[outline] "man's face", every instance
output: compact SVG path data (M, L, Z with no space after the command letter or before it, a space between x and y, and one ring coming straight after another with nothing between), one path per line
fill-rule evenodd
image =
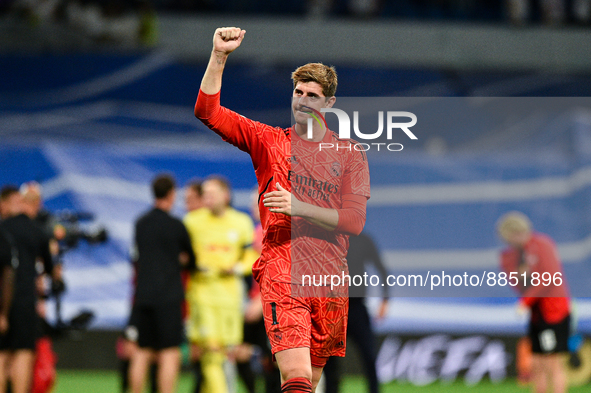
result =
M332 107L335 101L335 97L331 97L327 100L322 91L321 85L315 82L298 82L294 88L292 102L292 110L296 123L302 125L307 126L308 118L311 118L312 111L308 108L311 108L320 112L321 108Z
M200 208L203 206L202 199L192 187L188 187L185 192L185 200L186 210L189 212Z
M214 180L210 180L203 183L203 205L210 210L215 213L220 211L228 205L229 201L229 193L225 188L221 186L219 182Z
M522 231L518 232L514 232L509 235L504 239L506 243L515 248L522 249L526 244L529 240L531 236L531 232L529 231Z
M26 194L26 195L22 197L23 210L26 214L32 218L35 218L38 214L40 210L42 205L40 197L31 196Z
M3 200L0 205L0 214L3 219L14 216L19 215L22 211L22 198L19 192L15 192Z

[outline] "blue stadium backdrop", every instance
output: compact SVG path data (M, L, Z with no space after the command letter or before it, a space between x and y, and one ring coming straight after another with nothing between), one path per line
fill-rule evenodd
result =
M248 156L223 143L193 117L193 105L204 68L200 65L182 64L160 52L130 56L102 55L63 55L59 56L17 55L0 57L0 69L12 78L0 78L0 184L38 180L43 186L46 207L53 212L91 212L95 220L81 223L89 228L105 225L111 238L105 245L89 245L83 242L65 255L65 275L68 287L62 308L65 319L87 308L96 313L94 328L120 329L125 323L130 309L132 272L128 256L134 221L151 203L149 182L157 172L173 172L181 185L191 179L219 172L229 178L235 190L234 205L248 210L249 193L256 181ZM518 208L530 216L537 229L550 234L558 243L573 290L591 286L591 113L579 113L562 120L562 126L520 136L518 155L486 154L489 146L516 150L512 141L471 134L469 130L459 130L453 135L445 135L447 154L431 154L426 140L396 156L370 155L373 196L368 208L367 232L374 236L389 267L401 259L435 267L438 261L472 261L494 269L501 245L494 233L495 220L505 211ZM431 70L377 69L340 66L340 96L582 96L591 89L591 76L578 76L471 72L450 74ZM429 332L519 334L526 324L514 313L514 298L478 298L393 298L387 318L375 326L379 332ZM222 103L249 117L272 124L287 126L291 87L289 78L290 66L261 67L245 64L230 64L225 74ZM577 299L578 328L583 332L591 333L591 300ZM492 186L498 191L492 194L465 193ZM183 207L179 200L174 214L182 217Z

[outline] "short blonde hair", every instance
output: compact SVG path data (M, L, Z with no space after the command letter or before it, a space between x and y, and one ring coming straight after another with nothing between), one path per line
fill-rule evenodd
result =
M36 202L40 200L42 195L41 191L41 187L39 183L35 181L31 181L21 185L20 190L21 195L24 201L29 202Z
M532 224L528 217L524 214L520 212L516 211L511 211L501 216L497 222L497 230L500 237L506 241L513 235L520 233L531 232L532 228Z
M294 89L298 83L317 82L322 88L322 92L325 97L333 97L336 92L338 82L336 70L333 66L327 66L321 63L309 63L299 67L292 73L291 77L293 81Z

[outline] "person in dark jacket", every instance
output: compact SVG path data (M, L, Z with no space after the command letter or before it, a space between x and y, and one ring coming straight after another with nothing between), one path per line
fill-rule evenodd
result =
M175 202L176 190L174 179L166 174L155 177L152 186L153 194L155 199L154 207L137 220L135 227L135 245L132 257L136 266L136 283L131 322L128 330L135 330L134 334L137 339L138 348L132 355L129 373L131 392L142 393L146 375L150 364L154 358L158 365L157 382L160 393L171 393L175 391L181 361L180 346L184 339L181 305L184 298L184 292L181 277L181 266L195 268L195 257L188 232L181 221L171 216L170 212Z
M13 393L28 393L31 385L36 341L38 337L38 316L36 310L37 295L36 280L38 276L37 260L42 260L44 273L51 274L54 281L61 282L61 276L60 271L54 268L52 257L50 252L49 239L41 229L31 218L24 214L21 195L16 187L6 186L1 193L3 221L0 226L11 238L18 254L18 260L12 305L8 314L8 328L5 335L0 338L0 392L4 389L9 375Z
M360 353L363 364L364 375L367 380L370 393L379 393L379 387L376 368L376 345L369 314L365 302L367 288L363 286L351 286L349 290L349 311L347 339L355 342ZM388 274L383 264L378 250L372 238L367 234L363 232L358 236L350 236L349 241L349 248L347 259L350 277L363 276L367 270L367 264L373 264L381 276L381 280L385 281ZM331 357L324 370L324 375L326 382L326 393L338 393L341 380L341 373L339 369L339 359ZM388 307L388 287L384 285L382 299L376 315L380 319L384 317Z

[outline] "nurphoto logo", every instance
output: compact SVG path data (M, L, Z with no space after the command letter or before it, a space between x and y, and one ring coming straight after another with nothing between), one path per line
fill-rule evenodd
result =
M384 116L386 119L386 137L389 142L393 139L394 130L401 129L411 141L418 139L410 129L417 123L417 116L411 112L401 111L387 111L385 116L383 111L378 111L378 130L372 133L364 133L359 130L359 111L353 111L353 131L355 135L355 139L367 141L379 138L384 133ZM351 139L351 121L349 115L343 110L335 108L323 108L319 111L310 107L303 107L309 110L312 117L307 120L307 138L313 139L313 124L314 120L322 127L329 129L322 113L334 113L338 119L339 128L338 132L341 139ZM381 146L385 147L390 151L401 151L404 146L400 143L359 143L354 145L354 149L358 151L365 151L369 150L374 146L379 151ZM319 143L319 149L345 149L338 144L328 143ZM400 122L401 119L410 119L405 122Z

